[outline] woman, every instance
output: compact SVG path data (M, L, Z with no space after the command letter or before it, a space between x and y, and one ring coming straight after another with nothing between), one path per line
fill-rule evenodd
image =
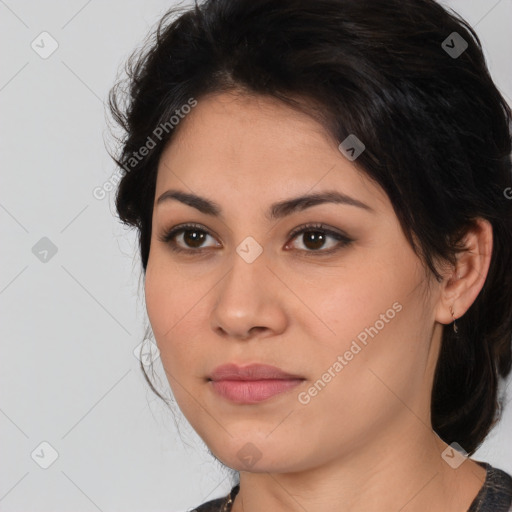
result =
M499 407L498 384L511 370L512 296L512 231L510 110L488 73L478 37L467 23L431 0L209 0L183 12L169 11L145 49L131 58L127 82L120 82L111 92L111 110L126 133L116 160L123 172L115 204L121 221L138 228L148 316L172 393L184 415L217 459L239 476L228 496L205 503L193 510L247 512L268 511L508 511L512 505L512 479L506 472L470 458L494 425Z

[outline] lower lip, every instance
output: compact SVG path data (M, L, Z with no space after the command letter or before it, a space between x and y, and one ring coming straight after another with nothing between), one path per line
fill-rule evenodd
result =
M210 381L215 392L221 396L235 403L244 404L257 403L268 399L295 387L304 381L301 379L264 379L266 380L246 381L223 380L219 381Z

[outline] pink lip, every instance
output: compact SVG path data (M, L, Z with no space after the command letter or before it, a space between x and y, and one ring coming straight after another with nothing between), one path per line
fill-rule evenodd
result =
M270 398L300 384L304 380L296 379L291 380L283 379L267 379L256 381L233 381L229 380L211 381L211 384L215 392L233 402L240 404L247 404L256 403Z
M217 367L210 376L211 385L214 391L223 397L236 403L243 404L257 403L289 390L304 381L304 378L297 375L290 374L273 366L257 364L253 364L241 367L234 364L228 364Z
M214 381L225 380L238 380L251 381L269 379L303 379L303 377L295 374L288 373L274 366L254 363L244 366L239 366L235 364L227 364L216 367L209 377L209 379Z

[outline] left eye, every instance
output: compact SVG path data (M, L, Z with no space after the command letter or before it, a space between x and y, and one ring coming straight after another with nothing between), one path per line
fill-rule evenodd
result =
M336 232L324 227L323 225L308 225L297 229L291 234L292 240L302 235L302 243L307 249L299 249L299 250L311 253L317 252L321 254L329 254L349 245L353 240L341 233ZM330 238L336 242L327 249L324 246L327 239ZM291 244L287 244L287 249Z
M326 228L322 225L307 225L294 230L290 235L290 240L298 239L301 234L305 249L298 249L299 251L309 253L329 254L336 251L341 248L349 245L353 240L345 235ZM201 246L209 237L214 238L207 230L198 225L181 225L165 232L159 238L160 241L168 244L174 252L199 253L208 247ZM325 249L324 245L329 238L334 241L328 249ZM214 245L209 247L222 247L218 242L214 242ZM285 246L287 250L292 245L289 241Z

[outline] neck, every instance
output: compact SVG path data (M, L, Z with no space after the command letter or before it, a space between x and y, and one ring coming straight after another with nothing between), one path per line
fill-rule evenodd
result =
M240 472L240 490L233 503L232 512L257 512L263 510L294 512L318 512L328 510L348 512L366 512L370 510L394 510L402 512L426 512L431 510L457 512L466 512L485 481L486 470L468 458L455 470L440 455L448 446L433 432L424 426L417 432L418 419L413 417L411 423L397 436L395 431L394 440L381 437L374 443L368 442L364 448L303 471L273 473L272 471L261 473ZM410 428L415 423L416 432Z

